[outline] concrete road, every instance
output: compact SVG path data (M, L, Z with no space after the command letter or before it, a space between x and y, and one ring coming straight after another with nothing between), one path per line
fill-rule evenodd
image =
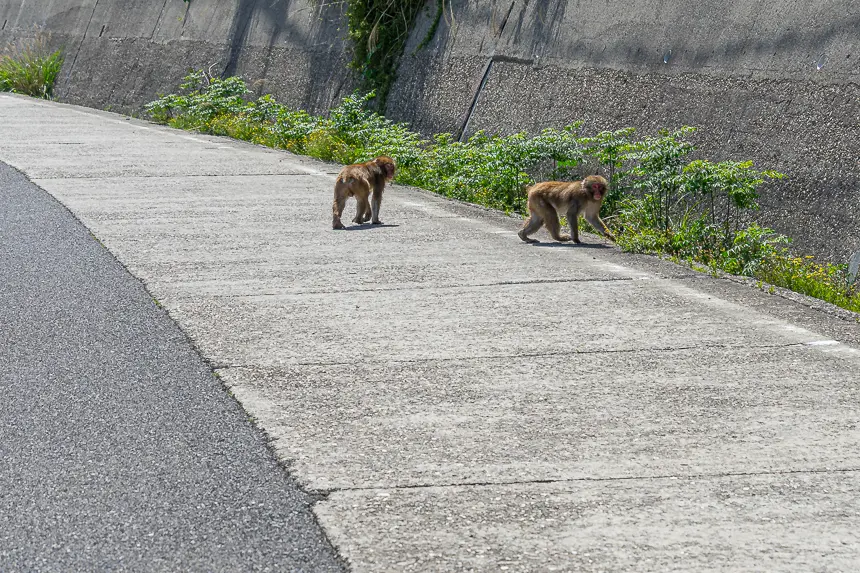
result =
M313 509L337 550L354 571L854 571L860 564L860 329L855 316L797 296L792 300L648 258L625 255L591 237L589 246L523 245L515 235L520 221L395 185L384 197L381 227L361 226L337 233L329 229L333 166L225 139L180 132L100 112L3 95L0 99L0 159L18 168L70 209L164 307L264 431L298 483L323 497Z

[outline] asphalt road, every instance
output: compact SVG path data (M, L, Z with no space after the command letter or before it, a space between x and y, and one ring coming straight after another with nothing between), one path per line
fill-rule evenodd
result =
M58 202L5 164L0 164L0 485L0 571L7 573L31 571L292 571L341 571L344 567L309 510L314 498L300 490L273 456L263 436L193 348L187 338L134 277Z
M339 553L355 572L466 571L855 571L860 560L860 329L856 316L801 296L773 294L647 257L627 255L591 236L586 245L524 244L515 236L520 220L396 185L385 193L381 227L359 226L337 233L330 229L331 189L336 166L217 137L181 132L112 114L0 95L0 155L69 208L163 306L270 439L275 453L302 487L320 497L311 508ZM195 448L229 448L246 434L214 431ZM125 418L103 410L90 424L120 427ZM137 400L175 400L176 388L157 388ZM216 385L187 388L187 397L220 395ZM162 437L178 416L164 416L150 433ZM90 352L108 353L118 345L92 343ZM117 458L142 459L118 447L112 450ZM156 442L148 451L153 458L163 449ZM249 483L270 483L251 472ZM87 473L69 471L73 484Z

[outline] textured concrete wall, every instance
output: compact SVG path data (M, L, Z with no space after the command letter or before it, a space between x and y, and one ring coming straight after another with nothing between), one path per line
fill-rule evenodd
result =
M388 114L424 131L443 130L455 132L531 130L583 120L587 133L633 125L643 134L687 124L701 128L695 139L703 155L712 159L754 159L758 166L785 171L791 178L765 190L762 221L794 237L797 248L843 261L860 246L860 4L854 0L768 0L678 2L667 0L610 0L599 2L576 0L453 0L433 43L417 54L411 54L430 22L425 16L414 34L389 103Z
M412 34L388 103L388 114L424 132L531 131L583 119L587 133L633 125L643 134L687 124L701 128L695 139L703 156L713 159L754 159L758 166L784 170L791 178L769 188L763 198L762 221L796 238L797 248L843 261L860 247L860 31L860 4L855 0L765 0L676 2L667 0L446 0L446 15L431 44L413 54L432 22L432 1ZM286 103L316 111L325 109L354 85L345 65L349 58L341 4L325 2L317 9L307 0L57 0L0 0L0 41L16 39L40 25L52 33L52 43L65 45L67 58L59 91L62 100L129 112L174 87L189 68L214 66L213 71L243 74L258 93L272 92Z
M0 0L0 21L6 21L0 35L0 44L30 35L37 29L50 33L51 45L65 47L66 59L58 89L59 99L79 104L128 112L137 111L159 93L173 91L190 68L211 68L213 73L239 74L247 78L257 93L272 93L292 105L315 110L327 110L343 91L351 89L351 76L346 67L349 58L343 24L342 5L320 1L318 8L306 0L90 0Z

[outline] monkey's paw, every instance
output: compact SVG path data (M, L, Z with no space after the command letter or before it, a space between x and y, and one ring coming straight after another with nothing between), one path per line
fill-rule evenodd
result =
M342 230L346 228L342 223L338 223L332 225L333 230Z
M372 221L372 224L375 225L379 225L383 224L383 222L379 220Z

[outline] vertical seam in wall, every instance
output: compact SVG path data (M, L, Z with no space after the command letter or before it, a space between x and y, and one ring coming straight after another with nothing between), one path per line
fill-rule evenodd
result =
M461 142L468 132L468 127L480 97L488 80L495 58L495 54L496 46L493 46L493 52L484 69L480 83L475 93L458 134L457 140ZM508 9L498 31L497 38L501 38L507 24L510 16L516 4L516 0L514 0Z
M65 92L63 98L67 97L70 90L70 79L83 43L85 39L94 16L94 13L97 7L99 0L95 0L91 14L83 34L68 72L66 76L66 83L67 81Z
M511 2L511 4L501 24L497 37L500 38L503 33L508 22L510 16L517 1Z
M230 51L227 63L222 74L222 78L235 73L241 49L241 45L245 42L249 26L256 10L257 4L257 0L253 1L248 10L248 14L241 26L241 30L236 30L236 32L231 40Z
M494 60L492 56L488 61L485 67L481 81L475 93L461 128L458 134L458 141L462 142L467 132L469 124L483 90L487 82Z
M190 7L190 1L185 3L186 5L185 11L182 20L182 24L180 34L180 38L185 35L184 34L184 29L188 20Z
M152 31L149 38L151 40L153 39L164 13L166 6L168 0L165 0L161 10L157 18Z

